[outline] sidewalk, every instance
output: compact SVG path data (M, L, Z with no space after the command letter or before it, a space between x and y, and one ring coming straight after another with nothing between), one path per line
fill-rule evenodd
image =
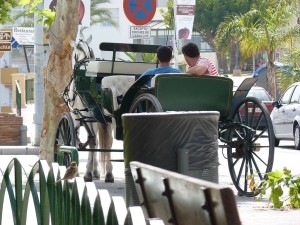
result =
M236 201L239 215L243 225L300 225L300 209L291 209L281 210L273 209L268 206L268 201L266 197L260 202L254 198L242 197L237 195L237 192L232 183L227 164L227 160L223 157L221 148L219 150L219 184L227 187L231 187L236 197ZM30 171L31 167L38 159L38 147L32 146L29 142L28 146L9 146L11 147L0 146L0 168L2 173L12 158L16 157L21 161L22 165ZM273 170L277 169L281 170L285 166L292 170L293 174L300 174L299 160L300 158L300 151L293 151L292 142L285 142L288 149L276 148L275 151L275 156ZM115 178L115 183L105 183L103 177L99 180L94 181L98 189L107 189L110 193L111 196L122 196L125 198L124 164L120 162L113 162L113 171ZM27 125L28 129L28 136L32 137L33 129L32 118L34 109L34 105L29 105L25 108L22 108L22 113L24 120L24 125ZM85 172L85 168L88 156L88 152L79 152L79 172L80 176L83 176ZM113 148L118 149L123 149L123 142L114 140ZM118 159L123 158L123 153L112 153L112 159Z

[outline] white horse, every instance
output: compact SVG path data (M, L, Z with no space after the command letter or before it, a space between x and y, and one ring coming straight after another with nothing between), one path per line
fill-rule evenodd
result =
M112 172L113 168L110 160L111 158L111 152L101 152L98 161L98 152L90 151L88 155L88 161L86 167L86 172L84 176L84 181L91 181L94 179L100 179L100 170L105 176L105 182L114 182L114 177ZM105 124L97 122L87 122L88 128L92 134L93 138L89 137L89 147L92 149L111 149L113 141L112 132L112 124L110 123ZM87 59L94 59L94 54L92 50L88 45L92 39L91 35L86 41L80 40L77 44L73 41L70 43L73 48L74 46L75 54L75 58L76 64L80 62ZM77 109L81 110L86 108L79 97L75 94L76 92L74 84L74 80L72 80L69 86L68 97L67 97L71 103L71 109ZM75 113L71 113L76 128L80 127L79 115ZM92 113L84 110L79 112L86 117L92 117ZM79 133L79 129L76 129L78 132L76 135L79 137Z

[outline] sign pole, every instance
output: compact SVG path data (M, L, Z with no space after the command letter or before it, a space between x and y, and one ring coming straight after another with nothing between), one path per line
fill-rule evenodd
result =
M173 0L173 4L174 18L174 30L173 41L172 39L173 43L173 47L174 59L174 67L177 68L178 68L178 54L177 43L176 26L176 22L177 6L177 0Z
M40 146L42 126L43 119L44 99L44 78L43 61L44 57L43 36L43 23L37 22L40 18L35 12L34 17L35 22L34 25L34 71L35 75L34 82L34 89L35 113L33 117L34 129L34 140L31 141L34 146ZM43 0L38 6L39 9L43 9Z
M137 52L136 55L136 61L138 62L142 62L143 61L142 58L142 53L141 52ZM142 39L137 39L137 44L141 44L142 43Z

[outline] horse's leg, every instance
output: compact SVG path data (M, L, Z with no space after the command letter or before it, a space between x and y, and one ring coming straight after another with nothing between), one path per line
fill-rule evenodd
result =
M93 168L92 173L93 179L98 180L100 179L100 174L99 165L98 156L98 152L94 152L93 157L94 155L93 160Z
M84 176L84 180L87 181L91 181L94 179L100 179L99 168L99 163L97 159L97 152L95 152L89 151L88 160L86 167L86 172ZM89 147L94 150L97 145L96 142L96 137L92 140L90 140ZM96 133L98 130L96 125L94 125L95 123L91 125L90 128L92 132Z
M94 152L93 157L93 162L92 160L93 165L92 172L93 179L100 179L100 173L98 157L98 152ZM99 148L99 141L97 137L97 136L99 132L99 123L93 123L92 126L93 131L96 136L94 142L89 145L90 147L95 149Z
M109 182L113 183L114 181L114 177L112 172L113 168L112 164L110 160L111 160L111 153L109 152L104 152L102 153L105 160L105 170L106 168L105 182Z
M112 132L112 124L110 123L106 124L108 125L102 124L100 124L99 130L99 134L98 136L100 144L100 147L104 149L111 149L113 141ZM111 161L110 162L111 157L111 153L109 152L101 152L101 158L100 156L101 166L103 168L105 168L105 182L109 182L113 183L114 181L114 177L112 172L113 168Z
M91 152L91 150L88 154L88 159L86 167L86 172L84 176L84 180L87 182L92 182L93 180L92 172L93 166L93 159L96 158L95 152Z

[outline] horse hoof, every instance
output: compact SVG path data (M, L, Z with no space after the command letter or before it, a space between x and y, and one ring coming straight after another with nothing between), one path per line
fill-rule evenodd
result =
M107 173L105 177L105 183L114 183L114 177L112 173Z
M92 182L93 181L93 177L91 172L86 172L84 176L85 177L83 177L85 182Z
M93 173L93 180L99 180L100 178L100 174L98 173Z

